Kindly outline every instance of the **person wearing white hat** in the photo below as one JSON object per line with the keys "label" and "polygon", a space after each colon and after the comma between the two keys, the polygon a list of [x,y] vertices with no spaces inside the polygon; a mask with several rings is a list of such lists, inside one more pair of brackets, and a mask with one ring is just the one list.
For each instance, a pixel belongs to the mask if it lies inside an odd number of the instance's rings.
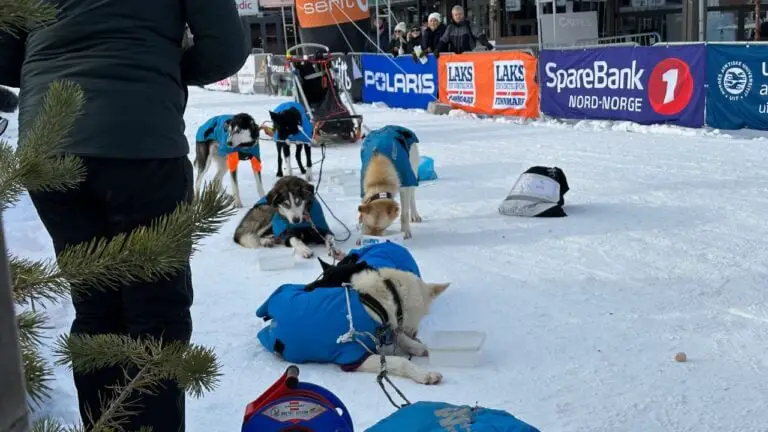
{"label": "person wearing white hat", "polygon": [[390,41],[389,46],[388,52],[393,55],[396,56],[402,55],[406,53],[407,41],[406,39],[407,29],[405,22],[400,22],[395,26],[392,38]]}
{"label": "person wearing white hat", "polygon": [[422,37],[421,46],[424,52],[428,53],[436,51],[438,43],[446,27],[442,22],[441,14],[434,12],[428,16],[427,27],[422,33]]}

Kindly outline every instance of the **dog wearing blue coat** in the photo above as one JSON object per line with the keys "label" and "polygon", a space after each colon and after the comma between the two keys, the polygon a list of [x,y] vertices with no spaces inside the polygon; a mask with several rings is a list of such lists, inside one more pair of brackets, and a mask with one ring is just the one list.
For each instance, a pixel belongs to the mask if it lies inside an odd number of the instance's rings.
{"label": "dog wearing blue coat", "polygon": [[336,267],[323,263],[323,276],[308,285],[292,284],[281,285],[258,309],[256,315],[270,323],[258,333],[258,340],[267,350],[292,363],[335,363],[344,370],[377,373],[381,371],[380,354],[384,356],[388,372],[395,375],[408,378],[423,384],[438,384],[442,378],[441,373],[424,371],[404,356],[428,356],[427,347],[416,338],[418,327],[434,300],[447,289],[449,283],[425,283],[413,258],[407,250],[398,244],[386,242],[351,251]]}
{"label": "dog wearing blue coat", "polygon": [[[363,234],[381,236],[400,214],[401,230],[406,238],[412,238],[410,223],[423,221],[416,207],[415,191],[418,186],[418,169],[420,158],[417,135],[406,127],[390,125],[370,132],[361,145],[361,191],[362,201],[358,209]],[[394,200],[399,191],[400,197],[400,205]]]}

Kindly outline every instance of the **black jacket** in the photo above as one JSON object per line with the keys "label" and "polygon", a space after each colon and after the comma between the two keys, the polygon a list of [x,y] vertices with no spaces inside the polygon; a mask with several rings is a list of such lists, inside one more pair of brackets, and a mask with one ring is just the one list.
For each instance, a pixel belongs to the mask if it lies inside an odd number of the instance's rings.
{"label": "black jacket", "polygon": [[421,39],[421,43],[422,49],[426,52],[433,52],[437,51],[438,43],[446,28],[445,24],[441,23],[434,31],[428,27],[422,31]]}
{"label": "black jacket", "polygon": [[389,42],[388,46],[387,53],[391,54],[394,56],[399,56],[399,49],[402,48],[405,55],[407,52],[407,43],[404,39],[392,38]]}
{"label": "black jacket", "polygon": [[492,51],[493,47],[485,37],[479,38],[474,35],[468,21],[464,20],[458,23],[451,21],[446,28],[439,41],[438,48],[435,52],[442,52],[449,51],[458,54],[473,51],[478,40],[488,49]]}
{"label": "black jacket", "polygon": [[[209,84],[235,74],[247,59],[250,48],[233,0],[155,0],[142,6],[134,1],[118,0],[58,0],[57,21],[24,34],[18,39],[0,32],[0,84],[20,88],[19,134],[23,135],[39,111],[49,85],[56,80],[67,79],[76,82],[83,89],[86,102],[65,146],[65,152],[85,156],[132,159],[173,158],[187,155],[189,151],[183,118],[186,101],[186,86]],[[182,54],[181,42],[186,22],[195,36],[193,47]]]}

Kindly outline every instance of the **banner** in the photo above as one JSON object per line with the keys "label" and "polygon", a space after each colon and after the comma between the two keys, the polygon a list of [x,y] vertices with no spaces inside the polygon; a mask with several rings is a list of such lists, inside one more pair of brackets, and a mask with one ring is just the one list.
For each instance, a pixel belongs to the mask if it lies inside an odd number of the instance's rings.
{"label": "banner", "polygon": [[266,80],[265,90],[266,94],[278,96],[291,96],[293,91],[293,76],[285,60],[285,56],[277,55],[267,55],[265,63],[265,82]]}
{"label": "banner", "polygon": [[340,90],[346,90],[355,103],[362,101],[362,92],[363,78],[361,68],[355,61],[352,55],[342,55],[335,58],[332,63],[333,70],[336,76],[337,84]]}
{"label": "banner", "polygon": [[724,129],[750,128],[760,130],[768,130],[768,46],[756,44],[744,45],[728,45],[712,44],[707,47],[707,79],[708,83],[706,120],[709,127]]}
{"label": "banner", "polygon": [[540,52],[540,80],[542,84],[541,109],[543,113],[559,118],[619,120],[631,121],[642,124],[668,123],[691,127],[702,127],[704,121],[705,93],[706,47],[702,44],[658,47],[613,47],[571,50],[544,50]]}
{"label": "banner", "polygon": [[456,55],[446,54],[439,57],[440,101],[465,111],[483,114],[536,118],[539,114],[539,88],[536,82],[536,68],[537,60],[533,55],[523,52],[514,52],[491,51],[478,53]]}
{"label": "banner", "polygon": [[251,54],[242,67],[236,74],[234,78],[237,85],[237,91],[242,94],[251,94],[255,93],[256,75],[256,66],[255,55]]}
{"label": "banner", "polygon": [[362,98],[364,103],[385,102],[389,107],[426,109],[429,103],[437,99],[437,63],[434,57],[430,55],[426,64],[414,61],[411,56],[393,57],[385,55],[371,54],[362,54],[362,64],[364,80],[362,94]]}

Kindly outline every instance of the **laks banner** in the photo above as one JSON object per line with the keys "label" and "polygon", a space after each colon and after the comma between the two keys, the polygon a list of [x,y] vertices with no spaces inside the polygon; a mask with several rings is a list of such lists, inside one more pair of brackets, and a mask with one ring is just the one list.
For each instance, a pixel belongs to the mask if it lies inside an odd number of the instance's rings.
{"label": "laks banner", "polygon": [[363,81],[362,98],[364,103],[383,102],[389,107],[426,109],[429,103],[437,99],[437,63],[434,57],[430,55],[426,64],[414,61],[411,56],[393,57],[385,55],[371,54],[362,54]]}
{"label": "laks banner", "polygon": [[536,82],[537,59],[533,55],[523,52],[487,52],[456,55],[446,54],[439,57],[440,101],[465,111],[490,115],[518,116],[529,118],[537,118],[539,111],[539,88]]}
{"label": "laks banner", "polygon": [[667,123],[690,127],[700,127],[704,125],[706,50],[703,44],[692,45],[641,47],[612,47],[571,50],[543,50],[539,55],[542,112],[553,117],[577,119],[627,120],[642,124]]}
{"label": "laks banner", "polygon": [[713,44],[707,46],[707,78],[708,82],[706,119],[709,126],[722,129],[731,129],[748,128],[768,131],[768,45],[729,45]]}

